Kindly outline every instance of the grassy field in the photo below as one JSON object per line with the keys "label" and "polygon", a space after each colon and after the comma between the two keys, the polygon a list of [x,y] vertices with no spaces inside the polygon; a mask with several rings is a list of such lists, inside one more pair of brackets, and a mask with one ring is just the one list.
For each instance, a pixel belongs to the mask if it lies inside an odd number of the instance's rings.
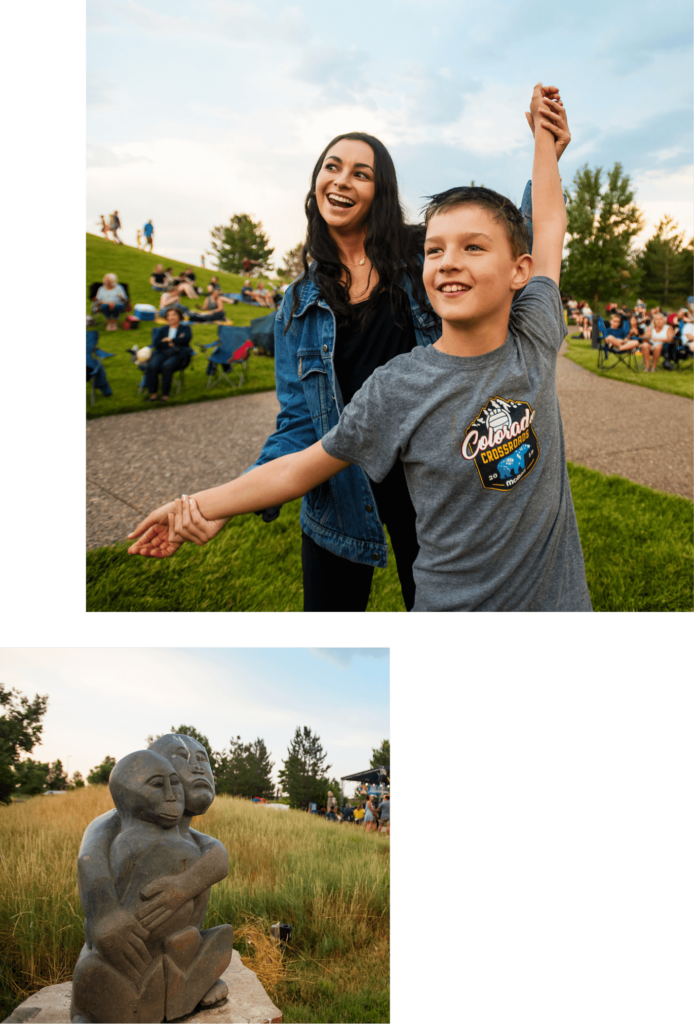
{"label": "grassy field", "polygon": [[[229,797],[218,797],[209,812],[192,824],[226,844],[230,860],[229,877],[213,888],[205,926],[228,922],[235,927],[235,943],[245,964],[256,972],[287,1022],[376,1022],[389,1021],[389,839],[361,832],[357,826],[332,824],[300,812],[278,812]],[[10,1013],[15,1005],[42,986],[69,980],[83,941],[82,915],[77,890],[76,859],[82,832],[91,819],[112,807],[107,787],[90,787],[58,797],[36,797],[25,804],[0,807],[0,1001],[0,1020]],[[270,922],[279,920],[292,924],[291,948],[281,952],[267,935]]]}
{"label": "grassy field", "polygon": [[[156,561],[126,555],[126,545],[94,550],[87,553],[87,607],[89,611],[300,611],[302,607],[299,512],[300,501],[284,507],[278,520],[267,525],[254,515],[236,517],[215,541],[204,547],[186,545],[171,559]],[[690,611],[694,602],[692,576],[692,503],[686,499],[658,492],[616,476],[607,476],[586,467],[569,464],[569,473],[592,601],[596,611]],[[368,611],[405,611],[392,552],[387,570],[376,570]]]}
{"label": "grassy field", "polygon": [[655,374],[635,373],[620,364],[609,371],[597,369],[597,351],[592,349],[590,340],[570,337],[576,330],[575,325],[570,325],[567,340],[569,351],[565,356],[585,369],[601,377],[606,377],[627,383],[689,398],[694,398],[694,378],[692,361],[688,362],[680,371],[667,371],[662,369],[662,358]]}
{"label": "grassy field", "polygon": [[[152,325],[144,323],[135,331],[100,332],[99,348],[114,355],[103,362],[114,395],[105,397],[97,390],[94,407],[90,405],[91,385],[86,385],[87,419],[147,409],[153,412],[165,403],[149,403],[137,393],[141,373],[131,361],[127,351],[134,343],[140,348],[149,343]],[[145,253],[127,245],[117,246],[100,237],[87,234],[87,286],[102,279],[106,272],[115,272],[120,280],[128,284],[132,303],[145,302],[158,306],[160,294],[150,290],[149,277],[158,261],[173,268],[174,272],[185,269],[187,265],[155,254]],[[268,357],[251,355],[247,382],[233,392],[222,382],[207,391],[206,357],[198,352],[185,374],[185,388],[177,397],[175,384],[168,405],[175,405],[216,399],[239,393],[250,393],[275,389],[274,360]],[[255,319],[272,311],[253,306],[240,304],[227,307],[227,317],[239,326],[245,326]],[[194,350],[217,339],[217,326],[191,325]],[[239,292],[243,282],[241,276],[219,272],[218,276],[225,292]],[[204,287],[216,272],[195,267],[197,284]],[[183,296],[182,304],[192,308],[196,302]],[[90,304],[86,299],[87,313]]]}

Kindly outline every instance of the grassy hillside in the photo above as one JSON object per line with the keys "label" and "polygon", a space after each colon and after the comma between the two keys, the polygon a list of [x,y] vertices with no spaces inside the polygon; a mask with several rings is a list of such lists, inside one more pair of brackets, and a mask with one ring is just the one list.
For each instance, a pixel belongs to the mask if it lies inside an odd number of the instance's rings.
{"label": "grassy hillside", "polygon": [[[114,355],[103,362],[114,395],[106,398],[97,390],[95,405],[90,407],[91,384],[87,386],[87,418],[148,409],[153,411],[161,407],[160,403],[149,404],[137,391],[141,374],[130,360],[127,350],[135,343],[140,348],[149,343],[152,324],[143,324],[135,331],[101,332],[99,348]],[[175,274],[189,265],[157,254],[145,253],[127,245],[118,246],[98,236],[87,234],[86,312],[89,312],[88,288],[91,283],[101,280],[105,274],[111,272],[128,285],[132,303],[146,302],[158,307],[160,294],[151,290],[149,277],[158,262],[171,267]],[[205,357],[198,353],[187,370],[184,390],[178,398],[173,387],[169,404],[181,404],[227,397],[232,393],[224,382],[206,391]],[[248,380],[237,393],[249,393],[274,389],[274,359],[252,355],[249,361]],[[194,267],[198,285],[205,287],[213,275],[218,276],[224,291],[239,292],[243,282],[242,276]],[[227,318],[244,327],[252,320],[271,312],[254,306],[239,305],[227,308]],[[191,325],[194,349],[217,340],[217,326],[211,325]],[[197,303],[183,296],[182,304],[190,308]]]}
{"label": "grassy hillside", "polygon": [[[389,1020],[389,840],[385,836],[363,832],[359,826],[330,823],[298,811],[280,812],[226,796],[217,798],[205,817],[194,819],[194,827],[218,838],[229,850],[229,876],[213,888],[206,918],[206,927],[228,922],[235,927],[234,943],[246,965],[256,972],[287,1022],[380,1022]],[[77,854],[83,831],[90,820],[113,807],[108,788],[97,785],[56,797],[36,797],[25,804],[0,807],[0,1020],[17,1004],[40,987],[69,980],[84,939],[81,909],[77,889]],[[281,951],[268,935],[269,925],[276,919],[293,925],[290,948]]]}

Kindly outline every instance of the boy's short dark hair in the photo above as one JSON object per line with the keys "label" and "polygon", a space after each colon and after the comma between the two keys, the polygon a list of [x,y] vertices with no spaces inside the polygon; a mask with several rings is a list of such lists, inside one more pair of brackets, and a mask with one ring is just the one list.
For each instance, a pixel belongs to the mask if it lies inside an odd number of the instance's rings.
{"label": "boy's short dark hair", "polygon": [[496,219],[502,222],[506,230],[514,259],[522,255],[530,252],[530,237],[521,212],[508,198],[488,188],[477,186],[462,186],[449,189],[444,192],[430,196],[425,212],[425,222],[427,226],[432,216],[457,206],[467,204],[489,209]]}

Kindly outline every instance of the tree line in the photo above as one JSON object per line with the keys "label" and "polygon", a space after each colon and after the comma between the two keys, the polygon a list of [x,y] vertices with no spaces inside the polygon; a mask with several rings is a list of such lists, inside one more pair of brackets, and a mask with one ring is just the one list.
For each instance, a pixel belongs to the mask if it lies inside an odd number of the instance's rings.
{"label": "tree line", "polygon": [[[290,807],[304,807],[313,801],[326,806],[328,789],[336,795],[341,792],[340,781],[329,777],[330,766],[319,736],[306,726],[296,728],[279,774],[280,786],[276,786],[272,779],[273,764],[264,740],[259,737],[250,742],[243,742],[240,736],[231,737],[228,748],[214,752],[208,738],[192,725],[171,726],[170,732],[192,736],[206,749],[217,793],[248,798],[256,797],[268,799],[286,794]],[[69,778],[60,759],[51,764],[26,757],[40,741],[49,698],[37,694],[32,701],[15,690],[8,690],[0,683],[0,788],[0,803],[9,803],[12,796],[34,796],[53,790],[64,791],[90,785],[106,785],[117,758],[109,755],[89,772],[86,781],[78,770]],[[372,766],[390,763],[389,741],[385,740],[381,746],[372,751]],[[149,746],[158,736],[151,735],[146,738],[144,746]]]}
{"label": "tree line", "polygon": [[685,243],[685,235],[670,216],[663,217],[641,250],[633,242],[644,226],[644,217],[636,202],[636,194],[629,177],[618,162],[603,176],[603,168],[590,169],[586,164],[576,172],[571,186],[567,191],[567,230],[570,237],[562,269],[561,288],[578,300],[586,300],[595,304],[609,302],[632,305],[639,296],[649,304],[657,304],[668,310],[684,305],[691,294],[694,274],[694,238]]}

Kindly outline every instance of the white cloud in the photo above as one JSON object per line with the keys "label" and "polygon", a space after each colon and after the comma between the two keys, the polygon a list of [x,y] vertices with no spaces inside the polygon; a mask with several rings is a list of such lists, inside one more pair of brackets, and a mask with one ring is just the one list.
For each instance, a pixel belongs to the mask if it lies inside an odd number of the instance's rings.
{"label": "white cloud", "polygon": [[645,214],[646,225],[635,241],[638,246],[642,246],[653,233],[658,222],[668,213],[686,233],[686,242],[694,235],[694,212],[692,208],[692,194],[694,183],[694,165],[689,165],[670,173],[662,173],[654,169],[634,177],[634,184],[637,189],[637,203]]}

